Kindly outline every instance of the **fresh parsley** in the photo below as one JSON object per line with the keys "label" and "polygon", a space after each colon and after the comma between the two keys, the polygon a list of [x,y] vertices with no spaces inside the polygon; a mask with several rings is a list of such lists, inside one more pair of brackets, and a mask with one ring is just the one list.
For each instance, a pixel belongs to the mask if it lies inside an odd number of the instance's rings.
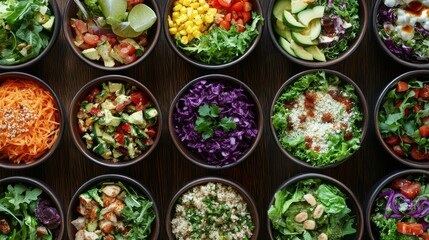
{"label": "fresh parsley", "polygon": [[228,117],[224,117],[220,119],[220,121],[216,120],[219,118],[220,111],[219,107],[214,104],[208,105],[205,104],[199,107],[198,112],[199,116],[197,118],[195,122],[195,129],[198,133],[202,134],[203,139],[207,139],[213,136],[215,129],[221,127],[225,132],[235,129],[237,125],[232,119]]}

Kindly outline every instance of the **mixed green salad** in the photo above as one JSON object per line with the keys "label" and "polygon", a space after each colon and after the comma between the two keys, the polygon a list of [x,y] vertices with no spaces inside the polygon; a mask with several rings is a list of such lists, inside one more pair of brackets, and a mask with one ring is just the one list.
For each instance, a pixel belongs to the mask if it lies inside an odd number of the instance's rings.
{"label": "mixed green salad", "polygon": [[59,229],[61,222],[61,217],[57,210],[43,193],[42,189],[37,187],[33,187],[20,183],[10,184],[6,186],[0,186],[0,240],[32,240],[41,239],[48,240],[57,239]]}
{"label": "mixed green salad", "polygon": [[429,97],[429,85],[427,80],[417,78],[413,78],[406,81],[398,81],[386,94],[381,102],[378,114],[378,122],[380,131],[383,138],[387,145],[392,149],[394,153],[400,157],[407,157],[410,159],[418,161],[427,161],[429,158],[429,107],[428,103]]}
{"label": "mixed green salad", "polygon": [[341,80],[338,76],[322,72],[309,73],[302,76],[286,87],[275,101],[272,118],[272,123],[276,133],[278,140],[285,150],[297,158],[307,162],[314,166],[326,166],[342,160],[352,155],[360,146],[362,135],[362,127],[363,115],[359,106],[359,100],[353,85]]}
{"label": "mixed green salad", "polygon": [[302,239],[306,240],[317,239],[327,239],[332,240],[337,239],[341,239],[345,236],[357,232],[354,227],[355,219],[350,208],[347,204],[347,197],[342,191],[332,184],[325,183],[320,179],[305,179],[297,182],[276,192],[274,203],[268,211],[268,216],[271,222],[274,238],[278,240],[297,240]]}
{"label": "mixed green salad", "polygon": [[124,185],[122,182],[102,182],[79,195],[79,204],[76,209],[80,216],[71,222],[74,227],[78,230],[75,234],[75,239],[103,239],[107,240],[120,239],[149,239],[152,229],[153,222],[156,217],[152,202],[140,193],[136,192],[132,187]]}
{"label": "mixed green salad", "polygon": [[94,87],[80,104],[80,108],[77,114],[78,126],[78,131],[89,149],[95,154],[113,162],[124,161],[133,159],[145,152],[153,145],[154,139],[158,133],[158,111],[143,92],[135,86],[128,83],[112,82],[105,82],[100,86]]}
{"label": "mixed green salad", "polygon": [[282,48],[292,56],[309,61],[319,61],[323,62],[335,59],[347,50],[355,39],[361,27],[359,13],[359,0],[354,0],[350,1],[346,0],[321,0],[317,1],[313,0],[277,0],[274,5],[273,10],[273,29],[279,36],[279,42]]}
{"label": "mixed green salad", "polygon": [[389,51],[398,57],[406,61],[418,63],[429,63],[429,16],[428,14],[429,2],[419,0],[413,1],[385,0],[380,3],[377,16],[377,25],[378,33],[380,37]]}
{"label": "mixed green salad", "polygon": [[55,19],[48,0],[0,0],[0,65],[14,65],[23,63],[38,56],[42,50],[46,48],[51,38]]}
{"label": "mixed green salad", "polygon": [[372,226],[377,232],[377,236],[382,240],[424,240],[429,239],[429,233],[428,229],[429,223],[429,188],[427,175],[415,176],[411,175],[395,179],[381,190],[374,202],[372,206],[371,215],[371,222]]}

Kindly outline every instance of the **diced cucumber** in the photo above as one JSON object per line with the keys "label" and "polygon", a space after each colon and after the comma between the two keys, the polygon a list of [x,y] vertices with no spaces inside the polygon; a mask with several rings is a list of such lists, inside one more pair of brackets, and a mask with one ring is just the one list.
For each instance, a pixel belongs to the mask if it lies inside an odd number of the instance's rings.
{"label": "diced cucumber", "polygon": [[113,83],[109,82],[108,88],[109,86],[109,91],[112,93],[118,93],[123,94],[123,93],[125,90],[125,88],[123,84],[121,83]]}
{"label": "diced cucumber", "polygon": [[95,124],[94,122],[94,127],[95,133],[97,137],[101,137],[103,132],[101,129],[101,127],[99,123],[98,124],[98,120]]}
{"label": "diced cucumber", "polygon": [[101,137],[106,143],[110,144],[114,144],[115,142],[114,138],[110,134],[103,132],[102,137]]}
{"label": "diced cucumber", "polygon": [[135,149],[134,149],[136,145],[134,144],[136,143],[130,142],[127,146],[127,148],[129,155],[131,159],[135,157]]}
{"label": "diced cucumber", "polygon": [[89,102],[84,103],[86,104],[83,103],[83,105],[85,112],[89,113],[94,106],[94,104]]}
{"label": "diced cucumber", "polygon": [[149,108],[144,111],[144,116],[146,119],[150,119],[154,118],[158,116],[158,110],[157,112],[156,108]]}
{"label": "diced cucumber", "polygon": [[87,226],[87,230],[88,232],[92,232],[96,231],[96,230],[98,226],[98,220],[94,220],[94,221],[88,223]]}
{"label": "diced cucumber", "polygon": [[112,152],[113,153],[113,157],[117,159],[118,158],[124,155],[120,152],[114,149]]}

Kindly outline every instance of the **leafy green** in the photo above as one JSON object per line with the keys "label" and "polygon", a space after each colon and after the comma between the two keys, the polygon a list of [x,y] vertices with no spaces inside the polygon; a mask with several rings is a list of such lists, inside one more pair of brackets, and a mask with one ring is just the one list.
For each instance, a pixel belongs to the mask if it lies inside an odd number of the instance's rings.
{"label": "leafy green", "polygon": [[232,119],[228,117],[223,117],[218,123],[217,119],[219,116],[220,111],[219,107],[214,104],[210,105],[210,106],[205,104],[200,106],[198,110],[199,115],[195,122],[195,129],[198,133],[202,134],[203,139],[207,139],[212,136],[216,128],[221,127],[225,131],[229,131],[235,129],[237,125]]}
{"label": "leafy green", "polygon": [[104,15],[103,14],[101,10],[100,6],[98,2],[98,0],[84,0],[84,2],[86,6],[86,10],[87,10],[89,15],[92,16],[96,16],[100,17]]}
{"label": "leafy green", "polygon": [[[268,211],[268,215],[274,229],[274,237],[279,240],[288,239],[316,239],[319,234],[324,233],[328,235],[328,239],[342,239],[343,236],[357,232],[353,226],[355,218],[350,215],[351,210],[348,208],[345,195],[336,187],[330,184],[322,183],[320,179],[306,179],[298,182],[275,193],[275,201]],[[320,218],[316,219],[312,217],[312,213],[315,209],[302,197],[308,193],[314,196],[318,204],[322,204],[325,208],[324,212]],[[310,220],[316,221],[316,228],[313,230],[305,230],[302,223],[295,222],[295,216],[302,212],[307,212]]]}
{"label": "leafy green", "polygon": [[[53,17],[48,5],[48,0],[0,0],[0,65],[12,65],[25,62],[39,55],[42,50],[47,47],[51,35],[49,27],[44,28],[43,25],[50,17]],[[40,18],[36,16],[45,16]]]}
{"label": "leafy green", "polygon": [[212,25],[207,34],[203,34],[198,38],[193,39],[189,44],[182,44],[179,37],[176,40],[176,46],[183,50],[184,53],[202,62],[209,64],[224,64],[232,61],[243,55],[250,46],[253,41],[259,34],[259,32],[257,28],[259,24],[263,24],[264,18],[255,12],[252,12],[252,21],[251,25],[247,24],[245,26],[245,31],[239,33],[233,25],[228,31],[214,24]]}

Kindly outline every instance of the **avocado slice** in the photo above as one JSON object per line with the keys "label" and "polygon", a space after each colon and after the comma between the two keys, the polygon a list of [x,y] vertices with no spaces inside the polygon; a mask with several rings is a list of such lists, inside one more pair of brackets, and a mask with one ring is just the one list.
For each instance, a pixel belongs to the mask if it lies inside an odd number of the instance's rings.
{"label": "avocado slice", "polygon": [[305,60],[309,61],[313,61],[313,55],[305,50],[303,47],[297,44],[293,41],[292,40],[290,48],[291,47],[292,51],[293,50],[297,57],[302,59]]}
{"label": "avocado slice", "polygon": [[298,13],[297,16],[298,20],[305,26],[309,26],[308,25],[313,19],[322,18],[324,14],[324,11],[325,7],[323,6],[316,6],[310,9],[306,9]]}
{"label": "avocado slice", "polygon": [[309,46],[316,45],[318,44],[317,40],[311,40],[311,39],[309,35],[304,35],[300,33],[296,32],[291,32],[292,39],[298,44],[304,46]]}
{"label": "avocado slice", "polygon": [[284,10],[286,10],[290,11],[291,9],[291,0],[279,0],[275,2],[273,9],[273,14],[277,19],[282,20],[282,15]]}
{"label": "avocado slice", "polygon": [[326,62],[326,59],[324,53],[316,46],[310,46],[304,49],[311,54],[312,54],[312,55],[314,59],[322,62]]}
{"label": "avocado slice", "polygon": [[288,27],[292,29],[304,29],[305,27],[304,25],[297,21],[293,15],[288,11],[286,10],[284,10],[283,17],[283,23]]}
{"label": "avocado slice", "polygon": [[290,42],[285,39],[286,38],[280,37],[279,38],[279,43],[284,50],[291,55],[295,57],[296,57],[296,55],[292,49],[291,50]]}
{"label": "avocado slice", "polygon": [[308,3],[307,3],[303,0],[291,0],[291,11],[292,13],[296,13],[300,12],[305,9],[308,5]]}
{"label": "avocado slice", "polygon": [[313,19],[309,24],[310,31],[309,35],[311,40],[315,40],[316,39],[320,36],[321,30],[321,24],[320,19]]}
{"label": "avocado slice", "polygon": [[48,21],[42,24],[42,27],[47,30],[50,31],[51,31],[54,24],[55,18],[55,16],[50,16]]}

